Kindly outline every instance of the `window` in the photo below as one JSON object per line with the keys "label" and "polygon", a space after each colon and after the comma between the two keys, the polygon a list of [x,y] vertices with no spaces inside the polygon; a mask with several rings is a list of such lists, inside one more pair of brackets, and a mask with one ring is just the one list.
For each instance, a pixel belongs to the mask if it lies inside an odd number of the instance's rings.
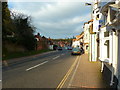
{"label": "window", "polygon": [[86,47],[86,50],[88,50],[88,44]]}
{"label": "window", "polygon": [[104,37],[109,37],[109,32],[107,31],[108,32],[104,32]]}

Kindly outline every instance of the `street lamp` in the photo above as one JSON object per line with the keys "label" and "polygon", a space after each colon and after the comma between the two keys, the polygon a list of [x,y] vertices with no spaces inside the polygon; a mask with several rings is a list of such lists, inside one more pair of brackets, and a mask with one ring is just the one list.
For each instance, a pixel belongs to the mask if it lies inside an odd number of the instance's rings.
{"label": "street lamp", "polygon": [[[90,46],[92,47],[90,44],[90,34],[89,37],[89,50],[88,57],[90,60],[91,61],[92,60],[91,57],[90,53],[92,53],[90,49],[91,49]],[[91,20],[92,18],[92,4],[90,3],[85,3],[85,6],[91,6]],[[91,37],[92,39],[92,36]]]}
{"label": "street lamp", "polygon": [[90,3],[85,3],[85,6],[91,6],[91,20],[92,18],[92,4]]}
{"label": "street lamp", "polygon": [[85,3],[86,6],[91,5],[93,4],[90,3]]}

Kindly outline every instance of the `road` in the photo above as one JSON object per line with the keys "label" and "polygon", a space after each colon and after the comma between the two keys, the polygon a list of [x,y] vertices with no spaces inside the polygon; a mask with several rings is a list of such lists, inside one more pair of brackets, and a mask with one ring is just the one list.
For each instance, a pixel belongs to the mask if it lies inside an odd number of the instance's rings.
{"label": "road", "polygon": [[4,70],[3,68],[3,78],[2,80],[3,88],[67,88],[70,83],[72,77],[75,70],[75,67],[77,63],[77,61],[80,56],[71,56],[70,51],[66,50],[61,50],[63,51],[56,51],[56,52],[43,55],[38,58],[34,58],[33,56],[33,60],[28,61],[30,62],[26,62],[19,64],[15,65],[11,67],[10,66],[8,70]]}

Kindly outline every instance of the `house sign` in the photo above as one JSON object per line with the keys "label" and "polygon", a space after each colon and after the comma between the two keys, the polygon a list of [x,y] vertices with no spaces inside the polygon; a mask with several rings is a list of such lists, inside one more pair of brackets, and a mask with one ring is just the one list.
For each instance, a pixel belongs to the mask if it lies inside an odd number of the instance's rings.
{"label": "house sign", "polygon": [[99,32],[98,29],[99,31],[100,23],[99,25],[99,20],[94,20],[93,23],[93,32]]}

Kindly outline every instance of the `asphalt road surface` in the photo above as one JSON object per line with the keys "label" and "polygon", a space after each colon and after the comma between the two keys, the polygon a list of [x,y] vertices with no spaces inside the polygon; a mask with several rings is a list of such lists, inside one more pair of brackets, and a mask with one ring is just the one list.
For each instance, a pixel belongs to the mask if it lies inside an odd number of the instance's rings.
{"label": "asphalt road surface", "polygon": [[33,56],[33,60],[19,64],[9,67],[8,68],[10,69],[4,70],[3,68],[2,80],[2,84],[3,88],[67,88],[70,83],[71,80],[70,80],[75,67],[74,67],[77,62],[77,59],[81,56],[72,56],[70,52],[72,52],[69,50],[64,50],[60,51],[56,51],[56,52],[43,55],[38,58],[34,58]]}

